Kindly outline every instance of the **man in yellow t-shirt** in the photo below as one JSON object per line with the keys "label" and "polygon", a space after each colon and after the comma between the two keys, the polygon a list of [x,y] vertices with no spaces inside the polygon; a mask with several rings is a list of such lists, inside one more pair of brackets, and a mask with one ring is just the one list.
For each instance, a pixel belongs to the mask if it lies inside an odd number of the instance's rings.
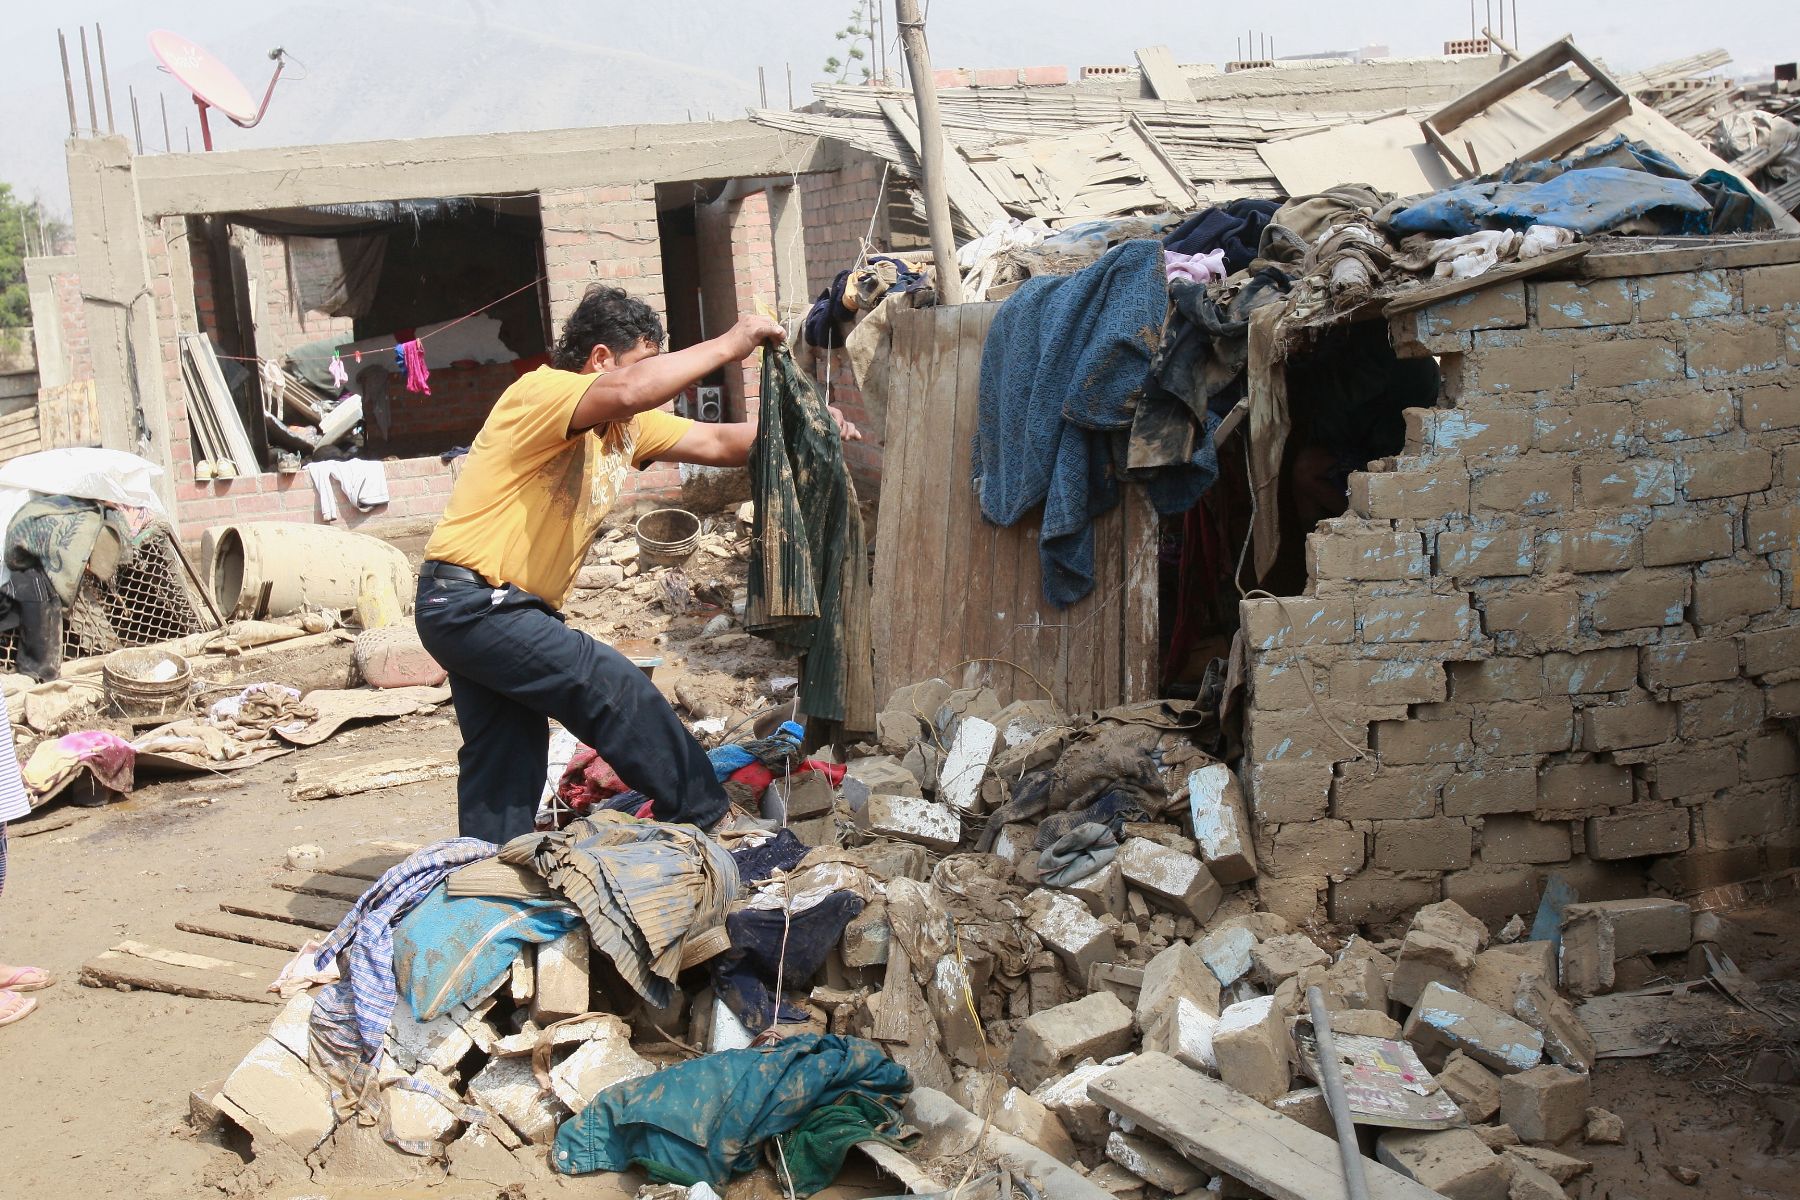
{"label": "man in yellow t-shirt", "polygon": [[[415,621],[425,647],[447,671],[463,740],[458,786],[460,834],[500,843],[531,830],[547,767],[549,718],[554,718],[601,755],[627,785],[651,798],[655,817],[710,828],[724,816],[729,803],[704,751],[644,674],[618,652],[565,624],[559,610],[601,523],[623,489],[627,471],[657,460],[734,467],[748,461],[756,423],[697,423],[656,410],[690,385],[785,338],[778,323],[749,316],[719,338],[664,355],[662,322],[648,306],[617,289],[597,285],[589,290],[561,332],[551,363],[519,379],[501,395],[475,439],[420,571]],[[839,417],[844,437],[860,436]]]}

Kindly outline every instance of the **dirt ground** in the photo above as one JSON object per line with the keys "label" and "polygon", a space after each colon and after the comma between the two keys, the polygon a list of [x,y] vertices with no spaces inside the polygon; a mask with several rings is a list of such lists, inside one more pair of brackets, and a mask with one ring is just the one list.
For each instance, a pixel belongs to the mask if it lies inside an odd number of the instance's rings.
{"label": "dirt ground", "polygon": [[[189,1092],[224,1076],[267,1029],[272,1007],[87,988],[74,982],[81,962],[123,939],[146,936],[234,891],[261,886],[282,868],[288,847],[311,843],[330,855],[427,842],[455,834],[454,783],[432,782],[325,801],[294,802],[289,780],[302,752],[233,775],[150,781],[126,801],[101,809],[52,808],[14,826],[8,885],[0,904],[0,960],[46,966],[61,979],[25,1022],[0,1030],[0,1196],[132,1195],[144,1198],[217,1196],[243,1166],[237,1149],[188,1126]],[[1695,1054],[1676,1074],[1659,1073],[1659,1060],[1607,1060],[1596,1073],[1594,1102],[1622,1115],[1628,1132],[1623,1146],[1578,1148],[1595,1166],[1567,1188],[1582,1200],[1793,1197],[1797,1159],[1768,1154],[1776,1123],[1767,1095],[1729,1075],[1740,1065],[1730,1053]],[[578,624],[633,652],[663,657],[654,679],[667,694],[728,723],[777,702],[794,664],[731,628],[724,636],[702,634],[742,584],[741,556],[730,552],[691,568],[687,588],[713,597],[678,615],[664,610],[660,577],[578,597],[569,607]],[[1725,946],[1749,976],[1766,984],[1800,979],[1800,904],[1732,915]],[[435,713],[347,730],[326,744],[334,750],[454,753],[459,736],[447,705]],[[271,1197],[494,1197],[495,1189],[454,1184],[428,1189],[346,1190],[288,1178],[264,1193]],[[616,1178],[537,1186],[526,1194],[632,1195],[636,1180]],[[291,663],[291,670],[323,683],[348,666],[347,648],[340,658]],[[890,1192],[864,1170],[830,1194],[851,1197]],[[1695,1170],[1697,1183],[1681,1184],[1669,1168]]]}

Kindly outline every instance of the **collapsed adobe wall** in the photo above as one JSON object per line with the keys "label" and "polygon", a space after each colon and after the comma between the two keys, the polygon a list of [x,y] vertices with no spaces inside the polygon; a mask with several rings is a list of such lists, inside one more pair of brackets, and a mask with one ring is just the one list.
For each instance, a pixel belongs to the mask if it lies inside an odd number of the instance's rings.
{"label": "collapsed adobe wall", "polygon": [[1332,920],[1377,923],[1445,897],[1492,921],[1534,909],[1550,871],[1566,873],[1585,899],[1700,890],[1787,870],[1800,862],[1794,718],[1800,716],[1800,624],[1794,616],[1796,539],[1800,534],[1800,264],[1497,286],[1395,319],[1391,332],[1402,353],[1437,353],[1445,373],[1441,407],[1409,411],[1407,452],[1382,471],[1351,476],[1351,512],[1309,535],[1307,595],[1241,603],[1250,661],[1244,780],[1254,804],[1264,901],[1293,918],[1313,917],[1322,899]]}

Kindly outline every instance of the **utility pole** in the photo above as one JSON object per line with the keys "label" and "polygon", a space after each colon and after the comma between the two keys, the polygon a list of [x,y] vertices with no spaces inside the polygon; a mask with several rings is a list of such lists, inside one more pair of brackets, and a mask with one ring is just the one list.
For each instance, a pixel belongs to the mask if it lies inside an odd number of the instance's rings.
{"label": "utility pole", "polygon": [[943,135],[937,95],[922,18],[917,0],[895,0],[896,18],[912,80],[920,130],[921,186],[924,194],[929,235],[937,271],[937,289],[940,303],[955,305],[962,303],[962,290],[945,181],[946,144]]}

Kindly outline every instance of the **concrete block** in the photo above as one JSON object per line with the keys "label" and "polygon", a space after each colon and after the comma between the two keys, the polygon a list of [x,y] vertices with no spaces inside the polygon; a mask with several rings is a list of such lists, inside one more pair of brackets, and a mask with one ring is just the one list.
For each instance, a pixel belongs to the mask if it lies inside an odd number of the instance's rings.
{"label": "concrete block", "polygon": [[1349,763],[1341,765],[1331,787],[1333,817],[1345,820],[1401,820],[1429,817],[1437,811],[1441,789],[1455,769],[1448,765],[1391,765],[1384,762],[1379,769],[1372,763]]}
{"label": "concrete block", "polygon": [[1722,512],[1687,516],[1659,516],[1644,532],[1642,544],[1644,565],[1651,567],[1696,563],[1731,556],[1733,545],[1732,517]]}
{"label": "concrete block", "polygon": [[1330,690],[1335,697],[1354,698],[1361,703],[1375,705],[1419,704],[1440,702],[1447,698],[1448,684],[1442,662],[1416,659],[1356,659],[1333,664],[1330,675]]}
{"label": "concrete block", "polygon": [[1499,639],[1503,649],[1516,653],[1523,649],[1550,649],[1569,645],[1579,632],[1580,597],[1572,592],[1531,590],[1521,586],[1520,590],[1490,593],[1480,600],[1485,632]]}
{"label": "concrete block", "polygon": [[534,1075],[530,1056],[493,1058],[468,1082],[468,1099],[501,1118],[526,1142],[543,1145],[551,1140],[568,1111],[555,1097],[541,1088]]}
{"label": "concrete block", "polygon": [[1553,987],[1554,971],[1521,977],[1517,984],[1513,1007],[1514,1015],[1544,1034],[1546,1056],[1554,1063],[1582,1073],[1591,1072],[1597,1059],[1598,1048],[1592,1035],[1580,1020],[1574,1007]]}
{"label": "concrete block", "polygon": [[1093,1061],[1083,1061],[1059,1077],[1048,1080],[1029,1093],[1055,1116],[1073,1139],[1083,1146],[1097,1146],[1103,1143],[1109,1132],[1108,1111],[1088,1095],[1088,1086],[1116,1065]]}
{"label": "concrete block", "polygon": [[841,948],[845,965],[852,968],[866,968],[885,964],[888,959],[892,933],[885,900],[877,896],[845,927]]}
{"label": "concrete block", "polygon": [[1116,859],[1076,883],[1058,889],[1081,900],[1097,919],[1110,915],[1123,920],[1127,911],[1127,891],[1124,875]]}
{"label": "concrete block", "polygon": [[1508,1147],[1505,1152],[1509,1158],[1530,1163],[1551,1176],[1556,1183],[1563,1186],[1591,1169],[1592,1164],[1585,1160],[1541,1146],[1514,1145]]}
{"label": "concrete block", "polygon": [[1070,1069],[1084,1058],[1103,1059],[1130,1049],[1133,1038],[1133,1013],[1110,992],[1102,991],[1033,1015],[1016,1030],[1008,1067],[1019,1084],[1033,1088]]}
{"label": "concrete block", "polygon": [[1344,821],[1319,821],[1311,823],[1287,825],[1275,830],[1270,861],[1264,864],[1266,873],[1278,876],[1347,876],[1361,870],[1366,854],[1363,834]]}
{"label": "concrete block", "polygon": [[1248,808],[1234,772],[1224,764],[1213,764],[1193,771],[1187,778],[1191,825],[1201,858],[1213,878],[1223,886],[1254,879],[1257,870],[1250,829]]}
{"label": "concrete block", "polygon": [[1463,1111],[1471,1124],[1485,1123],[1501,1109],[1501,1079],[1492,1072],[1459,1050],[1450,1054],[1443,1068],[1436,1073],[1437,1081]]}
{"label": "concrete block", "polygon": [[1405,1005],[1418,1005],[1428,987],[1435,984],[1461,991],[1475,962],[1475,952],[1465,944],[1444,937],[1431,931],[1414,928],[1407,933],[1400,946],[1389,988],[1389,997]]}
{"label": "concrete block", "polygon": [[1596,631],[1604,633],[1681,625],[1691,592],[1691,580],[1686,572],[1662,572],[1638,569],[1628,571],[1594,593],[1590,613]]}
{"label": "concrete block", "polygon": [[1177,942],[1167,947],[1152,958],[1143,970],[1143,981],[1137,999],[1135,1018],[1139,1031],[1146,1034],[1162,1020],[1177,1001],[1185,998],[1216,1018],[1220,1011],[1220,983],[1203,957],[1200,946]]}
{"label": "concrete block", "polygon": [[1330,578],[1354,581],[1394,581],[1425,578],[1429,573],[1429,561],[1423,550],[1423,540],[1420,534],[1377,527],[1369,530],[1345,529],[1327,523],[1307,536],[1307,556],[1309,569],[1314,578]]}
{"label": "concrete block", "polygon": [[634,1052],[631,1046],[631,1030],[620,1018],[607,1014],[595,1021],[593,1034],[566,1059],[550,1071],[551,1091],[572,1112],[581,1112],[601,1091],[618,1083],[650,1074],[657,1068]]}
{"label": "concrete block", "polygon": [[1019,1088],[1009,1088],[994,1107],[991,1118],[994,1128],[1020,1138],[1062,1162],[1069,1163],[1074,1161],[1076,1150],[1074,1142],[1058,1117],[1041,1102]]}
{"label": "concrete block", "polygon": [[1264,988],[1272,991],[1286,980],[1298,975],[1308,967],[1323,966],[1329,964],[1329,956],[1303,933],[1288,933],[1261,941],[1251,952],[1255,977]]}
{"label": "concrete block", "polygon": [[1240,601],[1241,624],[1250,648],[1256,652],[1303,646],[1343,644],[1351,641],[1354,630],[1354,613],[1350,600],[1295,597],[1279,599],[1248,599]]}
{"label": "concrete block", "polygon": [[1406,720],[1375,722],[1372,727],[1373,744],[1382,764],[1398,765],[1421,764],[1452,764],[1467,761],[1473,757],[1474,744],[1472,739],[1470,720],[1466,717],[1429,718],[1416,716]]}
{"label": "concrete block", "polygon": [[1220,1018],[1186,996],[1181,996],[1157,1018],[1144,1034],[1143,1046],[1144,1050],[1163,1052],[1197,1070],[1217,1073],[1218,1067],[1215,1044]]}
{"label": "concrete block", "polygon": [[1288,1092],[1270,1103],[1268,1107],[1276,1113],[1294,1120],[1318,1133],[1335,1138],[1335,1127],[1322,1089],[1315,1087],[1307,1087]]}
{"label": "concrete block", "polygon": [[1543,767],[1538,776],[1538,814],[1548,819],[1578,815],[1587,812],[1600,812],[1631,803],[1634,795],[1631,769],[1612,763],[1595,761],[1559,763]]}
{"label": "concrete block", "polygon": [[1502,1012],[1514,1013],[1515,1001],[1526,977],[1555,979],[1556,975],[1556,944],[1549,941],[1533,941],[1492,946],[1478,955],[1466,982],[1465,994]]}
{"label": "concrete block", "polygon": [[1534,294],[1539,325],[1543,329],[1586,328],[1616,324],[1629,324],[1633,318],[1633,299],[1628,279],[1605,279],[1583,283],[1559,281],[1533,284],[1530,289]]}
{"label": "concrete block", "polygon": [[1576,914],[1595,913],[1612,926],[1615,958],[1625,958],[1640,954],[1669,954],[1684,953],[1691,943],[1693,910],[1689,904],[1672,899],[1642,898],[1587,903],[1570,907],[1578,910]]}
{"label": "concrete block", "polygon": [[1538,1065],[1543,1057],[1543,1035],[1519,1020],[1436,982],[1427,985],[1403,1027],[1404,1036],[1423,1052],[1462,1050],[1480,1064],[1500,1074],[1513,1074]]}
{"label": "concrete block", "polygon": [[1683,393],[1666,397],[1647,399],[1640,403],[1638,425],[1640,434],[1652,443],[1665,443],[1720,436],[1732,430],[1737,423],[1730,393],[1721,390]]}
{"label": "concrete block", "polygon": [[1222,987],[1228,987],[1249,973],[1253,965],[1253,951],[1257,943],[1256,935],[1249,929],[1239,924],[1210,932],[1197,945],[1202,959]]}
{"label": "concrete block", "polygon": [[263,1037],[226,1078],[218,1093],[221,1109],[231,1116],[234,1107],[302,1156],[311,1152],[338,1124],[326,1085],[307,1065],[273,1037]]}
{"label": "concrete block", "polygon": [[1509,1176],[1505,1163],[1469,1130],[1419,1131],[1391,1130],[1379,1135],[1376,1158],[1384,1165],[1451,1200],[1508,1200]]}
{"label": "concrete block", "polygon": [[887,755],[856,759],[846,766],[846,778],[859,780],[865,784],[870,794],[923,797],[917,778],[902,765],[898,757]]}
{"label": "concrete block", "polygon": [[1570,826],[1565,822],[1540,821],[1528,816],[1495,815],[1482,819],[1481,858],[1484,864],[1497,865],[1564,862],[1571,858]]}
{"label": "concrete block", "polygon": [[[1515,758],[1570,750],[1575,740],[1574,710],[1569,700],[1546,698],[1524,702],[1497,702],[1478,707],[1475,723],[1479,729],[1474,740],[1485,754],[1497,757]],[[1465,761],[1473,755],[1463,755]]]}
{"label": "concrete block", "polygon": [[[1694,619],[1703,626],[1774,611],[1782,604],[1781,578],[1778,573],[1758,568],[1738,569],[1720,563],[1717,569],[1696,572],[1693,607]],[[1730,553],[1728,544],[1724,553]]]}
{"label": "concrete block", "polygon": [[1200,923],[1206,921],[1217,908],[1222,897],[1222,891],[1204,863],[1196,858],[1173,851],[1147,839],[1131,838],[1121,846],[1115,861],[1123,872],[1127,885],[1143,893],[1157,906]]}
{"label": "concrete block", "polygon": [[1634,648],[1626,647],[1573,653],[1549,653],[1544,658],[1546,692],[1557,695],[1585,695],[1626,690],[1635,686],[1637,681],[1637,654]]}
{"label": "concrete block", "polygon": [[1209,1175],[1189,1163],[1173,1150],[1153,1139],[1116,1132],[1109,1134],[1106,1144],[1107,1157],[1148,1184],[1174,1196],[1180,1196],[1206,1186]]}
{"label": "concrete block", "polygon": [[1537,803],[1538,780],[1536,771],[1530,768],[1512,768],[1470,767],[1446,778],[1441,793],[1443,815],[1464,817],[1532,811]]}
{"label": "concrete block", "polygon": [[586,927],[581,926],[549,942],[537,946],[535,955],[536,977],[531,1010],[533,1020],[541,1027],[591,1011],[589,975],[590,944]]}
{"label": "concrete block", "polygon": [[1510,1174],[1508,1200],[1567,1200],[1567,1195],[1554,1178],[1533,1163],[1510,1152],[1502,1153]]}
{"label": "concrete block", "polygon": [[1649,459],[1623,462],[1582,464],[1576,471],[1582,506],[1602,510],[1673,504],[1676,498],[1675,465],[1667,460]]}
{"label": "concrete block", "polygon": [[1561,513],[1572,507],[1574,499],[1574,466],[1553,461],[1533,462],[1528,460],[1503,464],[1495,469],[1473,475],[1471,487],[1471,511],[1531,515]]}
{"label": "concrete block", "polygon": [[1496,867],[1484,865],[1469,870],[1451,873],[1442,878],[1444,897],[1459,904],[1481,919],[1493,925],[1499,925],[1516,915],[1535,913],[1543,890],[1537,871],[1530,867]]}
{"label": "concrete block", "polygon": [[[1529,529],[1494,531],[1444,531],[1436,538],[1435,551],[1438,573],[1460,580],[1468,578],[1504,578],[1531,574],[1535,560],[1534,543]],[[1528,420],[1527,414],[1516,414],[1522,423]]]}
{"label": "concrete block", "polygon": [[1558,978],[1563,991],[1583,998],[1610,991],[1614,982],[1614,963],[1616,958],[1613,926],[1600,913],[1582,910],[1582,906],[1572,904],[1573,914],[1565,910],[1563,927],[1559,945]]}
{"label": "concrete block", "polygon": [[1331,1020],[1333,1031],[1340,1034],[1382,1038],[1392,1040],[1402,1037],[1402,1025],[1384,1013],[1371,1009],[1352,1008],[1332,1011]]}
{"label": "concrete block", "polygon": [[1286,1093],[1291,1082],[1290,1045],[1285,1024],[1272,996],[1263,996],[1233,1004],[1222,1013],[1214,1037],[1214,1051],[1221,1079],[1229,1086],[1265,1104]]}
{"label": "concrete block", "polygon": [[856,819],[858,826],[871,833],[917,844],[940,853],[951,853],[961,845],[961,814],[949,806],[910,796],[873,794]]}
{"label": "concrete block", "polygon": [[1437,879],[1406,878],[1385,872],[1370,870],[1330,886],[1329,911],[1332,920],[1349,925],[1356,925],[1393,920],[1423,904],[1431,903],[1439,898],[1440,886]]}
{"label": "concrete block", "polygon": [[1582,1140],[1589,1144],[1604,1145],[1616,1145],[1623,1144],[1625,1133],[1623,1120],[1616,1114],[1602,1107],[1590,1107],[1587,1111]]}
{"label": "concrete block", "polygon": [[1630,404],[1618,401],[1545,408],[1534,412],[1534,449],[1551,453],[1590,453],[1607,451],[1618,452],[1626,447],[1634,415]]}
{"label": "concrete block", "polygon": [[1375,827],[1373,864],[1378,868],[1398,872],[1422,872],[1456,870],[1468,867],[1471,861],[1473,831],[1468,823],[1458,818],[1434,818],[1418,820],[1378,822]]}
{"label": "concrete block", "polygon": [[1393,961],[1373,949],[1367,941],[1354,936],[1341,950],[1336,961],[1325,971],[1322,989],[1330,1005],[1347,1009],[1368,1009],[1385,1012],[1389,1001],[1388,977],[1394,968]]}
{"label": "concrete block", "polygon": [[1586,824],[1586,840],[1589,857],[1601,860],[1617,860],[1680,853],[1691,845],[1690,819],[1687,809],[1677,807],[1620,812],[1610,816],[1589,818]]}
{"label": "concrete block", "polygon": [[1113,961],[1117,953],[1116,943],[1111,931],[1097,920],[1082,901],[1070,895],[1039,891],[1027,899],[1032,911],[1026,924],[1060,960],[1071,977],[1084,982],[1092,966]]}
{"label": "concrete block", "polygon": [[1503,1078],[1500,1082],[1501,1115],[1504,1123],[1510,1125],[1524,1142],[1557,1144],[1579,1133],[1585,1125],[1590,1093],[1589,1077],[1558,1066],[1545,1065]]}
{"label": "concrete block", "polygon": [[961,813],[978,814],[983,811],[981,787],[998,739],[998,729],[993,723],[976,716],[965,716],[959,721],[939,778],[938,799]]}

